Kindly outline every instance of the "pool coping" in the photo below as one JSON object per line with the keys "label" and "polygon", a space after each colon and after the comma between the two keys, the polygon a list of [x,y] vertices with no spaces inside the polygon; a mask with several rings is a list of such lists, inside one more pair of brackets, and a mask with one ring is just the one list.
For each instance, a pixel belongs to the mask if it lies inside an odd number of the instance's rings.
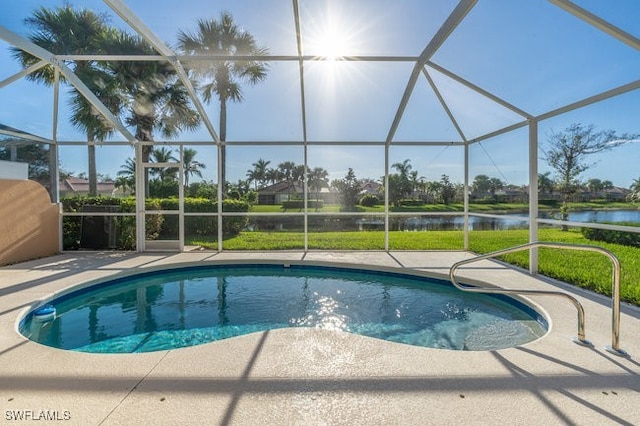
{"label": "pool coping", "polygon": [[[129,278],[147,277],[154,278],[165,272],[172,272],[188,270],[196,270],[219,267],[244,267],[255,268],[270,267],[275,271],[292,268],[297,268],[311,270],[320,270],[355,271],[359,273],[371,273],[382,276],[423,278],[455,290],[451,281],[443,277],[417,270],[401,270],[397,268],[383,267],[350,263],[340,263],[309,261],[285,261],[231,260],[229,261],[183,262],[149,267],[142,271],[122,271],[107,277],[74,284],[58,291],[42,300],[35,301],[29,306],[22,310],[20,314],[16,319],[16,331],[30,340],[40,344],[26,335],[21,331],[25,324],[34,313],[42,308],[53,308],[50,304],[58,304],[70,298],[77,297],[86,292],[118,285]],[[551,329],[549,316],[542,306],[522,295],[516,294],[495,294],[485,293],[488,297],[500,300],[525,313],[539,323],[544,332],[534,339],[517,345],[523,346],[533,341],[543,338],[549,333]],[[470,278],[468,278],[459,283],[466,287],[498,288],[495,285]],[[125,354],[128,352],[105,352],[95,351],[102,354],[119,353]],[[155,350],[169,350],[182,348],[182,347]],[[210,342],[198,343],[193,345],[210,343],[216,340]],[[53,345],[52,348],[63,349]],[[504,348],[484,349],[495,350]]]}
{"label": "pool coping", "polygon": [[[551,329],[544,337],[521,347],[485,352],[451,351],[416,347],[348,334],[311,329],[285,329],[253,334],[182,349],[141,354],[105,354],[71,353],[35,344],[16,334],[15,325],[32,301],[84,281],[101,279],[114,273],[170,263],[255,261],[280,264],[294,261],[335,265],[349,263],[358,266],[377,265],[404,273],[415,271],[444,279],[452,262],[473,256],[465,252],[253,252],[193,253],[71,253],[0,268],[0,399],[5,421],[18,412],[47,410],[70,416],[70,424],[198,423],[237,424],[438,424],[473,420],[477,423],[566,423],[629,424],[640,423],[640,368],[639,357],[640,310],[625,305],[622,316],[621,345],[631,356],[627,358],[617,357],[602,349],[610,343],[611,313],[607,299],[581,290],[571,291],[585,306],[587,317],[587,336],[596,346],[586,349],[569,341],[576,331],[575,310],[568,303],[539,296],[526,298],[545,311]],[[493,284],[547,289],[568,286],[549,280],[540,280],[494,261],[485,261],[459,271],[461,277],[471,276]]]}

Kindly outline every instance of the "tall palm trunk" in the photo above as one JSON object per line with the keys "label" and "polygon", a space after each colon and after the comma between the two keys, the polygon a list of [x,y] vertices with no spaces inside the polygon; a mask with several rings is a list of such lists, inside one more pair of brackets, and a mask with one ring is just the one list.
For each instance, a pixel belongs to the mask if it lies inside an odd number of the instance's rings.
{"label": "tall palm trunk", "polygon": [[93,132],[89,131],[87,135],[88,143],[88,171],[89,187],[89,191],[88,195],[94,197],[98,195],[97,190],[97,179],[96,156],[96,151],[95,147],[94,142]]}
{"label": "tall palm trunk", "polygon": [[[136,139],[141,142],[148,142],[153,140],[154,117],[147,115],[138,115],[134,113],[136,126]],[[150,162],[150,157],[153,150],[153,145],[142,145],[142,156],[141,161],[143,164],[144,184],[144,191],[145,197],[149,197],[149,170],[144,164]],[[138,102],[145,106],[149,104],[135,99],[134,103]],[[134,105],[134,111],[136,108]]]}
{"label": "tall palm trunk", "polygon": [[223,96],[220,100],[220,136],[221,146],[220,151],[221,167],[220,176],[221,182],[218,183],[222,188],[222,197],[225,198],[226,190],[226,147],[225,143],[226,139],[226,127],[227,115],[226,100]]}

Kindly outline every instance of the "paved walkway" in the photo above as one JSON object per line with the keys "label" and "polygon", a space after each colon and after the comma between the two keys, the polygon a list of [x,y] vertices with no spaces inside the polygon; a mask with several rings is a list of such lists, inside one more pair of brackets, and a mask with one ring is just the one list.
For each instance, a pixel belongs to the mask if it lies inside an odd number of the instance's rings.
{"label": "paved walkway", "polygon": [[[16,322],[32,303],[65,288],[125,271],[132,271],[180,262],[222,262],[252,260],[283,262],[323,262],[371,265],[444,275],[453,262],[472,255],[462,252],[323,252],[227,253],[192,252],[179,254],[75,253],[0,268],[0,421],[10,424],[43,423],[41,410],[68,420],[54,423],[86,425],[151,424],[327,425],[558,424],[640,424],[640,310],[626,307],[622,315],[621,348],[630,353],[629,359],[613,355],[602,348],[612,342],[610,300],[582,291],[575,293],[586,308],[587,338],[596,345],[589,349],[570,342],[576,331],[576,310],[564,299],[540,296],[530,299],[541,307],[551,320],[551,333],[523,347],[487,352],[449,351],[410,346],[339,332],[298,328],[274,330],[183,349],[142,354],[111,355],[70,352],[49,348],[26,340],[16,332]],[[507,287],[552,288],[557,286],[485,260],[461,270],[461,275]],[[18,416],[41,417],[40,421],[18,422],[13,420]]]}

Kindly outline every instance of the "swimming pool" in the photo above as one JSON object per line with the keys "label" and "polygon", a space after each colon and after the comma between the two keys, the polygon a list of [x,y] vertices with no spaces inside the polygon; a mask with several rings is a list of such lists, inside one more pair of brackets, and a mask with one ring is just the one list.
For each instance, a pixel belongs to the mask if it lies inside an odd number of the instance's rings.
{"label": "swimming pool", "polygon": [[68,350],[103,353],[131,353],[164,350],[196,345],[265,330],[288,327],[313,327],[353,333],[410,345],[459,350],[490,350],[516,346],[535,340],[545,334],[548,327],[545,318],[529,305],[511,297],[460,292],[447,281],[393,272],[306,265],[239,264],[235,265],[206,265],[174,267],[115,278],[68,292],[47,302],[55,311],[55,316],[39,317],[42,311],[32,310],[20,321],[19,330],[27,338],[45,345]]}

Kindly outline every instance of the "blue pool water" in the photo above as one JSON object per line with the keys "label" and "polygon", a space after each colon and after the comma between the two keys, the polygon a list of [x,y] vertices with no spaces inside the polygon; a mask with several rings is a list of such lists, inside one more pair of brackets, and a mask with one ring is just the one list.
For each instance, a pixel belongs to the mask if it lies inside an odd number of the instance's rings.
{"label": "blue pool water", "polygon": [[99,353],[131,353],[164,350],[196,345],[259,331],[287,327],[311,327],[344,331],[411,345],[461,350],[492,350],[524,344],[542,336],[548,327],[544,318],[527,305],[512,298],[460,292],[447,282],[403,274],[313,266],[243,265],[201,266],[150,272],[111,280],[72,292],[48,302],[56,308],[56,319],[42,321],[30,313],[21,322],[19,331],[32,340],[56,348]]}

